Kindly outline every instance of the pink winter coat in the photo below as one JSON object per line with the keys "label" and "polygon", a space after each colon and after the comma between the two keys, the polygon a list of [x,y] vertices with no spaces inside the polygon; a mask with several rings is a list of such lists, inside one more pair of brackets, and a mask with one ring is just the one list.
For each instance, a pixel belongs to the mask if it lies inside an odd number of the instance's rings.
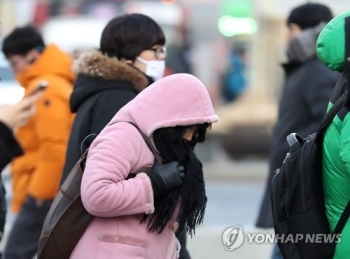
{"label": "pink winter coat", "polygon": [[150,179],[146,173],[139,173],[133,178],[126,179],[130,173],[135,172],[144,167],[152,167],[155,158],[136,129],[124,121],[132,121],[152,140],[153,132],[157,129],[165,127],[182,126],[215,122],[219,119],[215,114],[209,95],[204,85],[196,77],[186,74],[176,74],[164,78],[156,82],[143,91],[116,114],[110,123],[119,122],[105,128],[91,145],[88,156],[86,168],[83,177],[81,189],[81,195],[83,203],[88,212],[95,216],[70,257],[71,259],[173,259],[178,258],[180,246],[175,236],[177,212],[162,233],[158,235],[147,231],[148,220],[144,223],[140,223],[144,213],[150,214],[154,213],[153,193]]}

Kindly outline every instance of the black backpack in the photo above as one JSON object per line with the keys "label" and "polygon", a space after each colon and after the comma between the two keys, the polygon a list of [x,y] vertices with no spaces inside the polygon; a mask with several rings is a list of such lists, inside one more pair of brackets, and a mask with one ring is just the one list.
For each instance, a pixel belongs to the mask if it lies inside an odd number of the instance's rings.
{"label": "black backpack", "polygon": [[[350,215],[350,201],[349,201],[336,226],[332,234],[330,231],[329,225],[326,215],[324,203],[323,185],[322,178],[322,148],[324,133],[330,123],[340,110],[343,107],[349,103],[349,92],[345,91],[323,118],[318,131],[304,139],[299,136],[295,133],[290,134],[287,138],[290,149],[280,169],[276,170],[275,174],[272,181],[272,205],[275,233],[275,237],[284,259],[308,259],[312,258],[323,259],[329,259],[333,258],[336,245],[340,240],[340,235]],[[350,75],[348,71],[350,60],[345,62],[347,68],[338,81],[335,87],[334,92],[343,87],[349,81]],[[350,35],[346,35],[346,42],[350,43]],[[346,47],[346,56],[350,56],[350,50]],[[348,18],[346,22],[350,26],[350,21]]]}

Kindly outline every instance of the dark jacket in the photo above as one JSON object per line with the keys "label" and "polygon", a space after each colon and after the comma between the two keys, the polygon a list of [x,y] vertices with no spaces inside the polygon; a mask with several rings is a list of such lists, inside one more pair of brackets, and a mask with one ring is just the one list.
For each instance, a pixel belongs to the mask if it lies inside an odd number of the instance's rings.
{"label": "dark jacket", "polygon": [[146,88],[148,84],[148,80],[146,76],[136,69],[124,63],[122,63],[115,58],[110,58],[96,51],[83,54],[74,65],[74,70],[78,75],[70,101],[71,111],[76,114],[71,133],[66,154],[66,160],[62,177],[61,182],[65,180],[69,173],[81,156],[91,144],[94,136],[87,137],[91,134],[97,135],[109,123],[112,118],[119,110],[122,107],[131,100],[141,91]]}
{"label": "dark jacket", "polygon": [[273,223],[271,201],[271,183],[273,174],[281,165],[289,149],[286,138],[289,134],[295,132],[304,138],[316,131],[327,109],[327,105],[332,91],[339,77],[339,73],[331,71],[316,58],[313,58],[303,64],[291,63],[284,65],[286,75],[286,79],[279,106],[278,117],[277,122],[272,133],[272,137],[270,150],[269,171],[269,176],[267,180],[266,188],[259,214],[257,222],[257,227],[264,228],[273,228]]}
{"label": "dark jacket", "polygon": [[[12,131],[4,124],[0,121],[0,173],[4,169],[7,164],[10,163],[13,158],[22,155],[23,153],[22,149],[14,137]],[[1,231],[0,241],[4,230],[5,221],[7,208],[5,196],[5,190],[2,182],[2,178],[0,174],[0,233]]]}
{"label": "dark jacket", "polygon": [[14,137],[12,132],[6,125],[1,122],[0,123],[0,171],[2,171],[8,163],[10,163],[13,158],[22,155],[23,153],[22,149]]}

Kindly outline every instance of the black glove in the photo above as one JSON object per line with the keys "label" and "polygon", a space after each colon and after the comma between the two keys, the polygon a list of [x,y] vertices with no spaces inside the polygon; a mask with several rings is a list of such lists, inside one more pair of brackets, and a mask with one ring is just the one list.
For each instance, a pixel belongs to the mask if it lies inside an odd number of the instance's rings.
{"label": "black glove", "polygon": [[154,198],[159,198],[167,192],[173,188],[180,186],[182,184],[185,177],[185,171],[184,167],[175,161],[171,162],[167,164],[161,164],[156,160],[149,175],[151,181],[154,194]]}

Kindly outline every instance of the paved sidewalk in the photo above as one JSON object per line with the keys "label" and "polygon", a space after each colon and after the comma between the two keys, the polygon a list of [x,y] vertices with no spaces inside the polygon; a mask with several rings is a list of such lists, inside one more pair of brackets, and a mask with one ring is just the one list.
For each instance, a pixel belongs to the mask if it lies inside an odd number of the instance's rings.
{"label": "paved sidewalk", "polygon": [[203,165],[205,177],[206,180],[233,181],[241,180],[252,181],[265,181],[267,176],[268,170],[268,162],[265,160],[251,160],[243,161],[221,160],[216,160],[208,162],[203,162]]}
{"label": "paved sidewalk", "polygon": [[[273,244],[249,244],[246,239],[242,246],[232,251],[226,251],[223,244],[221,235],[224,229],[217,227],[203,227],[198,229],[196,236],[193,238],[188,238],[188,248],[191,255],[192,259],[270,259],[272,251]],[[245,228],[243,225],[244,230],[250,233],[273,233],[272,229],[267,231],[265,230],[261,230],[247,226]]]}
{"label": "paved sidewalk", "polygon": [[[224,259],[228,258],[247,259],[270,259],[273,246],[273,244],[249,244],[246,242],[239,248],[233,251],[226,251],[222,241],[222,234],[227,228],[235,226],[241,226],[245,233],[273,233],[272,229],[266,230],[258,229],[254,227],[263,193],[265,188],[265,180],[239,180],[234,177],[237,180],[227,181],[207,181],[206,186],[208,201],[204,224],[198,228],[194,237],[188,239],[188,247],[193,259]],[[240,164],[242,173],[251,171],[253,172],[256,165],[260,165],[253,163],[250,165],[244,164]],[[228,169],[231,166],[227,165]],[[209,174],[213,173],[208,171]]]}

